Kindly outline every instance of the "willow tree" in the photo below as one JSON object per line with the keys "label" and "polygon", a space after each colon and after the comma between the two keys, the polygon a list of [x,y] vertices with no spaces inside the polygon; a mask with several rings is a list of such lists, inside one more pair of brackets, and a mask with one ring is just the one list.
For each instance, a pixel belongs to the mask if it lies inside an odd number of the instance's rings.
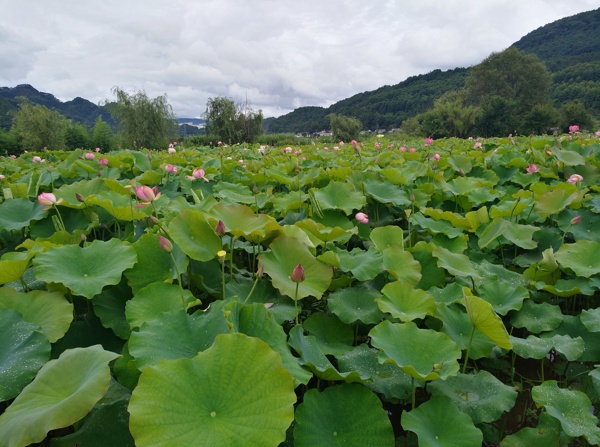
{"label": "willow tree", "polygon": [[134,149],[147,148],[165,148],[177,135],[177,126],[174,115],[165,95],[150,99],[143,90],[130,94],[115,86],[113,92],[116,96],[116,102],[108,103],[106,105],[112,116],[119,123],[121,147]]}

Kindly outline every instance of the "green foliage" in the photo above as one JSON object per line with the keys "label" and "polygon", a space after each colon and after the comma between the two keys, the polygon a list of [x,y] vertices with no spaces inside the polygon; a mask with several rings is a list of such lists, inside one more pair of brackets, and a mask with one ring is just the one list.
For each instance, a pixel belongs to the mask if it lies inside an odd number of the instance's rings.
{"label": "green foliage", "polygon": [[102,118],[103,117],[98,117],[95,123],[90,140],[90,146],[94,148],[99,148],[106,152],[113,150],[115,147],[114,140],[114,136],[112,131],[110,127]]}
{"label": "green foliage", "polygon": [[206,134],[216,136],[219,140],[229,144],[244,142],[253,142],[260,135],[264,132],[262,127],[263,117],[261,110],[255,111],[249,108],[247,105],[243,107],[236,104],[231,98],[221,97],[209,98],[204,116],[206,123]]}
{"label": "green foliage", "polygon": [[78,148],[83,149],[89,148],[89,139],[88,132],[82,124],[76,124],[69,122],[65,131],[65,143],[66,149],[73,150]]}
{"label": "green foliage", "polygon": [[120,140],[122,146],[130,149],[151,148],[156,149],[165,147],[177,136],[175,118],[165,95],[150,99],[143,90],[130,94],[116,86],[112,91],[116,96],[116,102],[107,103],[106,105],[114,119],[118,121],[120,129]]}
{"label": "green foliage", "polygon": [[335,114],[330,114],[329,116],[330,126],[335,140],[346,141],[350,141],[358,138],[359,135],[362,128],[361,122],[357,119],[353,117]]}
{"label": "green foliage", "polygon": [[0,129],[0,155],[17,155],[22,152],[22,150],[19,143],[18,134],[16,133],[16,129],[13,129],[9,132]]}
{"label": "green foliage", "polygon": [[[466,104],[464,91],[452,91],[445,94],[435,101],[433,109],[426,112],[420,116],[422,122],[421,127],[422,133],[433,138],[454,137],[464,138],[471,135],[477,120],[481,114],[481,109],[475,106]],[[408,131],[408,130],[403,123],[403,130]]]}
{"label": "green foliage", "polygon": [[593,120],[589,110],[580,102],[570,102],[562,105],[560,109],[560,127],[564,132],[568,132],[571,125],[578,125],[581,130],[592,130]]}
{"label": "green foliage", "polygon": [[35,105],[25,99],[20,103],[19,108],[15,115],[13,126],[20,140],[22,147],[29,150],[41,150],[43,147],[51,150],[61,150],[65,148],[65,134],[67,127],[67,121],[59,112],[49,109],[41,105]]}

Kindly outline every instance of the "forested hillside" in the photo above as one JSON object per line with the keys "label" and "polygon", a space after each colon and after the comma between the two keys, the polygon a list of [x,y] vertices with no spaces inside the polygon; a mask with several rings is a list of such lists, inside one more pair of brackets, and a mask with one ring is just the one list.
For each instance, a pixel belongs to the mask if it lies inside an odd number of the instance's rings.
{"label": "forested hillside", "polygon": [[[595,115],[600,114],[600,9],[565,18],[544,26],[528,34],[513,45],[524,52],[536,55],[548,68],[552,73],[553,83],[551,89],[550,98],[556,108],[568,102],[579,101]],[[412,77],[393,86],[385,86],[373,91],[358,94],[334,104],[327,108],[317,107],[303,107],[271,121],[268,129],[268,133],[285,132],[315,132],[328,127],[327,114],[334,113],[357,117],[362,123],[364,129],[392,128],[397,127],[405,120],[415,116],[432,107],[435,100],[441,97],[444,93],[462,88],[469,73],[469,68],[458,68],[444,72],[437,70],[427,74]]]}

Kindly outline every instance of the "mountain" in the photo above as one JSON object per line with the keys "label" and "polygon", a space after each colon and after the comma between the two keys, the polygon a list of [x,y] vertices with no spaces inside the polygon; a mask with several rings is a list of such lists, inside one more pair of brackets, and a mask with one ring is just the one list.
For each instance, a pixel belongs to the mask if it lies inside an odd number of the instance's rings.
{"label": "mountain", "polygon": [[[427,74],[411,77],[404,81],[392,86],[385,86],[373,91],[363,92],[338,102],[326,108],[320,107],[302,107],[268,122],[268,133],[289,132],[316,132],[329,127],[327,114],[334,113],[356,117],[362,122],[364,129],[376,130],[380,128],[387,129],[400,126],[401,122],[432,107],[435,100],[445,92],[460,89],[463,85],[469,73],[469,68],[458,68],[447,71],[435,70]],[[532,31],[512,45],[525,52],[535,54],[544,62],[553,74],[553,84],[551,98],[557,106],[570,101],[580,101],[588,108],[600,115],[600,8],[561,19]]]}
{"label": "mountain", "polygon": [[22,84],[15,87],[0,87],[0,128],[7,130],[9,129],[12,121],[11,112],[18,110],[19,98],[24,97],[34,104],[39,104],[51,109],[56,110],[69,119],[81,123],[91,129],[99,116],[110,125],[114,127],[115,123],[110,114],[106,108],[95,104],[83,98],[79,97],[67,102],[62,102],[51,94],[39,91],[29,84]]}

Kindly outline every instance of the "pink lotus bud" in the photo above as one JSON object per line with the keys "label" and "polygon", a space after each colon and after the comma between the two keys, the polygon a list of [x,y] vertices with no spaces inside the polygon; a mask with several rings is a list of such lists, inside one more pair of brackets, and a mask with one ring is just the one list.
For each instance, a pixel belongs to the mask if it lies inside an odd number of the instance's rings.
{"label": "pink lotus bud", "polygon": [[572,184],[576,184],[582,181],[583,181],[583,177],[581,175],[577,174],[573,174],[568,178],[567,182]]}
{"label": "pink lotus bud", "polygon": [[304,269],[301,264],[298,264],[294,269],[290,277],[290,278],[293,282],[300,283],[304,281],[305,277],[305,273]]}
{"label": "pink lotus bud", "polygon": [[171,253],[173,249],[173,246],[170,240],[166,238],[161,235],[158,236],[159,240],[159,245],[162,250],[168,253]]}
{"label": "pink lotus bud", "polygon": [[410,153],[412,153],[416,152],[416,149],[413,147],[412,146],[409,150]]}
{"label": "pink lotus bud", "polygon": [[434,161],[436,161],[440,160],[440,155],[437,153],[436,153],[430,158]]}
{"label": "pink lotus bud", "polygon": [[43,162],[42,161],[41,157],[37,156],[33,156],[32,161],[35,163]]}
{"label": "pink lotus bud", "polygon": [[168,149],[168,153],[171,154],[172,154],[176,153],[176,149],[173,147],[169,147]]}
{"label": "pink lotus bud", "polygon": [[107,166],[109,162],[110,161],[106,158],[100,158],[98,161],[101,166]]}
{"label": "pink lotus bud", "polygon": [[364,224],[368,224],[369,220],[368,221],[368,216],[364,213],[362,212],[360,212],[356,214],[355,217],[357,221]]}
{"label": "pink lotus bud", "polygon": [[80,193],[76,193],[75,196],[78,201],[82,203],[86,202],[85,201],[85,199]]}
{"label": "pink lotus bud", "polygon": [[259,265],[256,275],[257,280],[258,279],[262,278],[262,277],[264,273],[264,267],[261,263],[261,265]]}
{"label": "pink lotus bud", "polygon": [[100,147],[96,147],[95,150],[96,152],[100,152],[101,150],[101,148]]}
{"label": "pink lotus bud", "polygon": [[532,173],[540,171],[539,170],[535,164],[530,164],[528,168],[526,168],[526,172],[528,173]]}
{"label": "pink lotus bud", "polygon": [[165,168],[166,172],[170,173],[171,174],[175,174],[178,172],[178,168],[175,166],[171,164],[167,164]]}
{"label": "pink lotus bud", "polygon": [[89,160],[91,160],[95,159],[95,154],[90,152],[89,152],[85,154],[85,158]]}
{"label": "pink lotus bud", "polygon": [[137,197],[144,202],[151,202],[158,199],[160,197],[160,193],[158,191],[157,187],[151,188],[145,185],[144,186],[140,186],[135,189]]}
{"label": "pink lotus bud", "polygon": [[581,219],[581,216],[579,215],[571,219],[570,224],[571,225],[575,225],[579,223]]}
{"label": "pink lotus bud", "polygon": [[425,145],[427,145],[427,146],[432,144],[434,140],[432,140],[434,139],[429,137],[425,139]]}
{"label": "pink lotus bud", "polygon": [[154,224],[159,224],[159,222],[158,218],[153,215],[151,215],[147,218]]}
{"label": "pink lotus bud", "polygon": [[404,153],[405,151],[406,153],[407,148],[405,146],[401,146],[400,149],[400,151]]}
{"label": "pink lotus bud", "polygon": [[58,203],[60,203],[59,202],[56,197],[53,193],[46,192],[38,195],[38,203],[42,206],[52,206]]}
{"label": "pink lotus bud", "polygon": [[218,234],[216,235],[222,236],[225,234],[226,230],[225,226],[222,220],[219,220],[216,225],[215,230],[215,232]]}
{"label": "pink lotus bud", "polygon": [[574,133],[575,133],[579,131],[579,126],[577,125],[573,125],[569,126],[569,132]]}

